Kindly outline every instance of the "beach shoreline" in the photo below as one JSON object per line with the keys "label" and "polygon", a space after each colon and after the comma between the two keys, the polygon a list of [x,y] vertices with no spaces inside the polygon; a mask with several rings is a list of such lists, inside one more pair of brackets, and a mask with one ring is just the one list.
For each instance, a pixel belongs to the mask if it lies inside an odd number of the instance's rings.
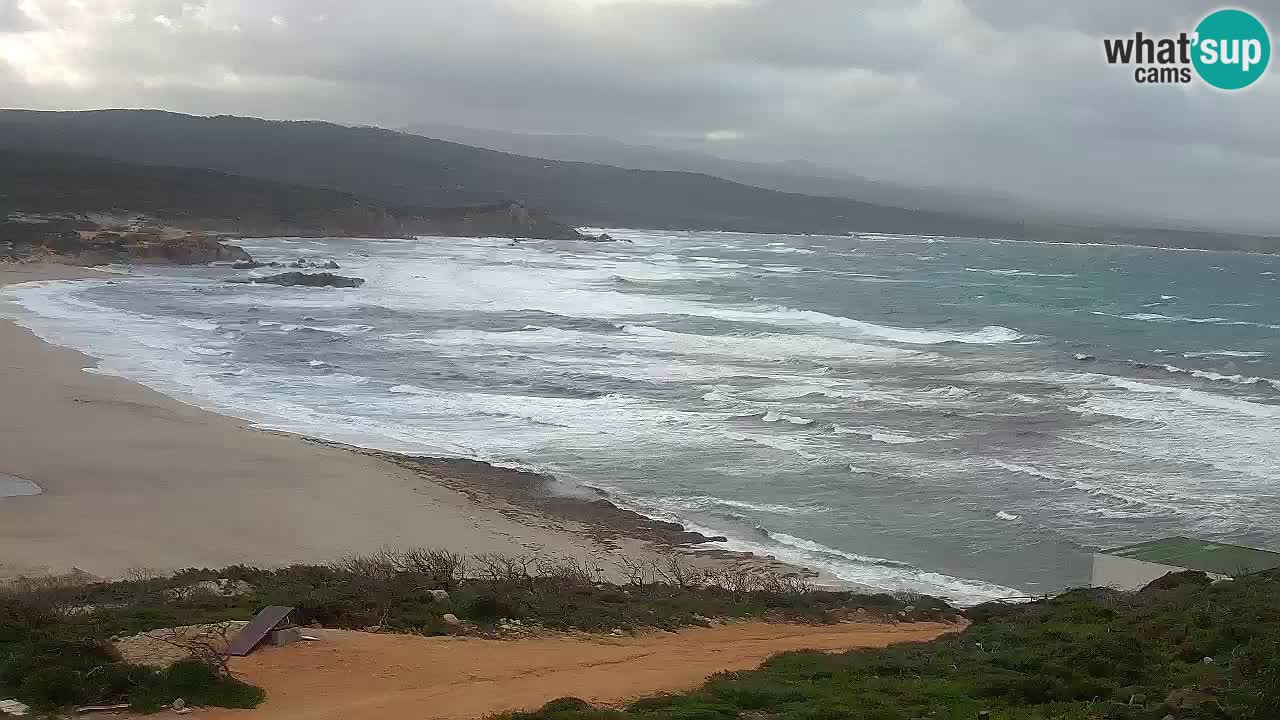
{"label": "beach shoreline", "polygon": [[[0,321],[0,464],[0,474],[38,485],[41,493],[0,498],[0,579],[78,572],[113,579],[137,570],[165,572],[191,567],[220,567],[235,564],[266,566],[328,562],[347,554],[374,552],[385,547],[441,547],[460,552],[568,557],[595,562],[608,578],[622,577],[622,558],[646,560],[679,551],[698,564],[733,564],[752,569],[799,571],[770,559],[718,550],[702,536],[618,507],[603,498],[572,497],[550,491],[553,478],[473,461],[412,457],[254,427],[250,422],[200,409],[126,379],[88,372],[98,361],[75,350],[47,343],[12,321]],[[101,272],[69,265],[0,263],[0,286],[28,282],[102,277]]]}

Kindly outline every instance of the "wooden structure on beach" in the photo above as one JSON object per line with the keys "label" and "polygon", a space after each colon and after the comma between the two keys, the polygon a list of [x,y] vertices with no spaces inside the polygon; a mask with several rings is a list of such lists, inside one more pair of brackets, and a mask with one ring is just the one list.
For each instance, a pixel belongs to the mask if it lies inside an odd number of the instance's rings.
{"label": "wooden structure on beach", "polygon": [[228,648],[228,654],[234,656],[243,656],[248,654],[270,635],[272,639],[272,644],[279,646],[301,639],[301,633],[291,618],[294,608],[285,606],[269,606],[260,611],[250,623],[243,628],[231,642]]}

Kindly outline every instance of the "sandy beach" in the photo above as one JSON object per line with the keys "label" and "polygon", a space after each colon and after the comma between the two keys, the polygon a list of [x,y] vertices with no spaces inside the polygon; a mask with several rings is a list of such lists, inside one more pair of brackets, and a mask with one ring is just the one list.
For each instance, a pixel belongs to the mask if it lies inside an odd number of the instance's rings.
{"label": "sandy beach", "polygon": [[[475,494],[430,479],[427,473],[371,455],[250,427],[250,423],[197,409],[127,380],[84,372],[96,365],[94,358],[48,344],[8,320],[0,325],[0,474],[39,485],[40,494],[0,497],[0,578],[80,571],[103,577],[119,577],[133,570],[165,571],[189,567],[218,567],[239,563],[267,566],[329,561],[348,553],[370,552],[382,547],[434,546],[473,553],[494,552],[595,558],[608,570],[622,553],[633,556],[651,551],[648,544],[633,537],[603,537],[569,518],[542,517],[499,500],[482,504]],[[55,265],[0,265],[0,284],[100,276],[96,271]]]}

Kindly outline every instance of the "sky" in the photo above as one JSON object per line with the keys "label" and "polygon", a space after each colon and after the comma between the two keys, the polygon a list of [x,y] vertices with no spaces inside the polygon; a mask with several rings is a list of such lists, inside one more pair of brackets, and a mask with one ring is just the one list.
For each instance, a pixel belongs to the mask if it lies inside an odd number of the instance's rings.
{"label": "sky", "polygon": [[[0,0],[0,106],[40,109],[155,108],[198,114],[230,114],[398,127],[426,123],[529,132],[590,134],[643,144],[695,147],[729,158],[762,161],[806,160],[878,180],[997,193],[1056,210],[1280,234],[1280,59],[1246,91],[1221,92],[1202,84],[1138,85],[1131,69],[1106,65],[1101,38],[1189,31],[1220,3],[1172,0],[520,0]],[[1280,28],[1280,1],[1237,1],[1273,28]]]}

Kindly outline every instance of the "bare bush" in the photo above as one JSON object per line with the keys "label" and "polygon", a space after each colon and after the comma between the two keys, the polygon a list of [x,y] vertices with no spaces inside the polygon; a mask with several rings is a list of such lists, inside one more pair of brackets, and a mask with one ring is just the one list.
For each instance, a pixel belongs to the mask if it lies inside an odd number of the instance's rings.
{"label": "bare bush", "polygon": [[466,579],[467,557],[459,553],[438,549],[419,549],[406,550],[396,556],[395,560],[402,572],[410,572],[424,575],[430,581],[450,591]]}
{"label": "bare bush", "polygon": [[708,572],[689,563],[686,557],[677,553],[671,553],[659,560],[653,560],[655,575],[668,584],[684,589],[702,587],[707,581],[709,576]]}
{"label": "bare bush", "polygon": [[347,554],[329,566],[334,570],[349,574],[358,578],[372,581],[385,582],[394,578],[400,571],[395,557],[396,552],[388,547],[371,554]]}
{"label": "bare bush", "polygon": [[229,657],[228,649],[230,645],[233,627],[237,632],[239,626],[231,623],[221,623],[204,626],[194,632],[187,628],[176,628],[148,633],[149,637],[176,648],[186,653],[189,659],[193,659],[210,668],[220,677],[233,677],[228,663]]}
{"label": "bare bush", "polygon": [[476,569],[476,578],[497,582],[501,581],[512,582],[524,582],[532,578],[531,568],[535,567],[538,561],[536,557],[525,555],[506,555],[490,552],[473,556],[473,565]]}
{"label": "bare bush", "polygon": [[558,558],[539,558],[536,562],[536,569],[539,576],[559,581],[572,585],[592,585],[601,580],[605,569],[593,560],[582,560],[569,556]]}

